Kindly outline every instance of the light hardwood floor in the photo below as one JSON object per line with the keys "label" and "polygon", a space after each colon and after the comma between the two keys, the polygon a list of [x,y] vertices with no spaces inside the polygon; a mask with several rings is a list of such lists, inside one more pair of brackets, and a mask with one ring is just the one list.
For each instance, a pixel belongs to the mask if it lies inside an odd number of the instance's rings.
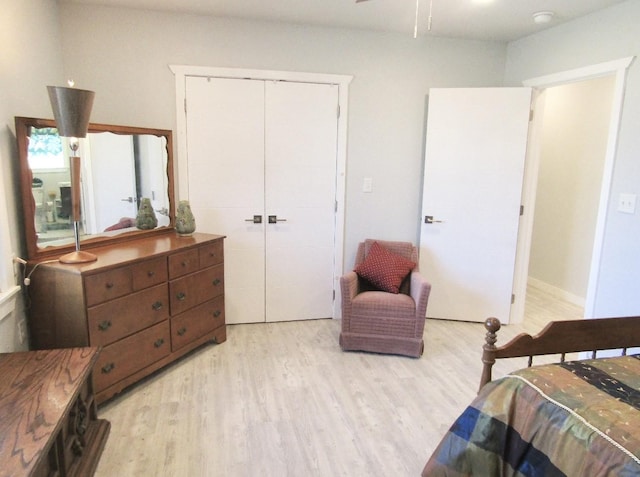
{"label": "light hardwood floor", "polygon": [[[223,345],[207,345],[101,407],[98,414],[112,422],[111,433],[96,473],[97,477],[130,476],[215,477],[260,476],[417,476],[446,430],[476,394],[481,368],[480,356],[485,332],[482,324],[428,320],[425,329],[425,353],[421,359],[341,351],[338,345],[340,320],[311,321],[228,326],[228,339]],[[526,318],[522,325],[509,325],[500,331],[498,345],[522,331],[538,333],[546,319],[581,318],[580,308],[556,301],[532,289],[527,301]],[[525,365],[524,359],[496,364],[494,378]]]}

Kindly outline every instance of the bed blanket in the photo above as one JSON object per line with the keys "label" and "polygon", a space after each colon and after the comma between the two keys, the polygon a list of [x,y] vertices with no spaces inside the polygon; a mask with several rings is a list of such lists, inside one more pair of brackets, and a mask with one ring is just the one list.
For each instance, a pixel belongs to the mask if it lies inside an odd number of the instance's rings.
{"label": "bed blanket", "polygon": [[576,361],[527,368],[487,384],[451,427],[428,461],[423,471],[422,476],[546,476],[640,476],[640,355]]}

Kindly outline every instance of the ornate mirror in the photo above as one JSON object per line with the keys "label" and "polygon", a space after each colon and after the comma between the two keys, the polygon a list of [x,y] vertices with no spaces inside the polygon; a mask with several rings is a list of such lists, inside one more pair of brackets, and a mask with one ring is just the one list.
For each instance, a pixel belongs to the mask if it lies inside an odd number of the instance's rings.
{"label": "ornate mirror", "polygon": [[[172,148],[172,131],[166,130],[99,124],[91,123],[86,138],[80,140],[80,155],[82,159],[81,186],[81,241],[83,249],[131,239],[141,235],[162,233],[174,229],[174,202]],[[74,236],[70,217],[70,191],[69,148],[65,138],[59,138],[54,120],[16,117],[16,132],[20,164],[25,233],[29,259],[36,260],[55,257],[74,249]],[[157,227],[149,230],[138,230],[135,220],[139,204],[144,197],[150,199],[158,221]]]}

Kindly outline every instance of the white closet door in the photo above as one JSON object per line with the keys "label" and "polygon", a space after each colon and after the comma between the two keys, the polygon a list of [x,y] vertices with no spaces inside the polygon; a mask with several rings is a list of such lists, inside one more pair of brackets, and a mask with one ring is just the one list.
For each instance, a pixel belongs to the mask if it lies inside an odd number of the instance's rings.
{"label": "white closet door", "polygon": [[[267,82],[266,86],[265,107],[266,126],[265,145],[265,213],[267,217],[266,232],[266,320],[272,322],[332,317],[334,283],[333,276],[334,256],[338,87],[333,85],[285,82]],[[269,218],[275,216],[278,222],[272,224]]]}
{"label": "white closet door", "polygon": [[195,217],[198,231],[226,235],[225,244],[225,296],[226,318],[228,323],[260,322],[265,320],[265,307],[264,298],[265,276],[264,223],[256,224],[246,221],[256,215],[263,216],[264,206],[264,83],[260,81],[186,77],[189,200]]}
{"label": "white closet door", "polygon": [[[316,84],[186,77],[189,198],[199,231],[226,235],[225,248],[225,298],[227,323],[296,320],[331,317],[333,307],[337,121],[338,86]],[[250,221],[255,216],[262,218],[261,224]],[[274,216],[275,223],[269,224],[269,216]]]}

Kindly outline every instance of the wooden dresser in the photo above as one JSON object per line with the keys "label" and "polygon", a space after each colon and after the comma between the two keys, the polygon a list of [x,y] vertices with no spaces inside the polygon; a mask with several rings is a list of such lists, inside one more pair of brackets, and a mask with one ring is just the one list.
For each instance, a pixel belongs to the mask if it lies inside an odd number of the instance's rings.
{"label": "wooden dresser", "polygon": [[223,236],[197,233],[185,238],[169,231],[169,233],[91,249],[98,258],[97,262],[70,265],[57,262],[42,262],[32,274],[29,289],[31,304],[29,316],[31,347],[35,349],[99,346],[102,350],[94,369],[93,376],[97,402],[101,403],[137,381],[208,341],[222,342],[226,340],[224,292]]}
{"label": "wooden dresser", "polygon": [[98,357],[98,348],[72,348],[63,349],[0,354],[0,453],[0,476],[35,476],[84,477],[93,475],[107,439],[110,428],[109,421],[98,419],[91,381],[91,371]]}

